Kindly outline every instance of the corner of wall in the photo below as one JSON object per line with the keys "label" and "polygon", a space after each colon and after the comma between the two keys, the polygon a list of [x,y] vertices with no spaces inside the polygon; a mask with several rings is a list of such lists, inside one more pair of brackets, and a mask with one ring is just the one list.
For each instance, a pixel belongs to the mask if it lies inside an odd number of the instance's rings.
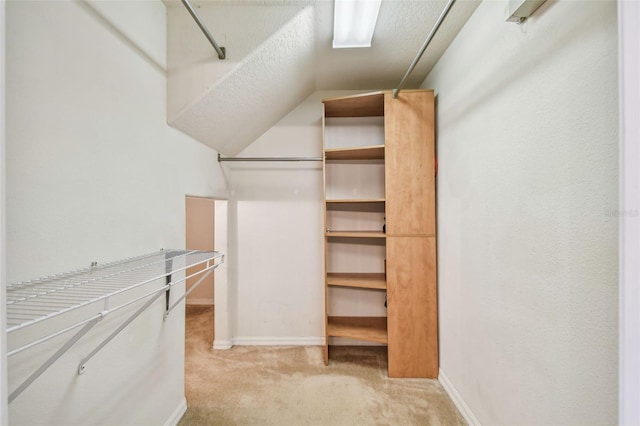
{"label": "corner of wall", "polygon": [[5,68],[5,2],[0,2],[0,33],[3,41],[0,45],[0,171],[0,279],[0,424],[4,425],[8,423],[7,412],[7,369],[6,346],[5,281],[5,179],[4,173],[6,169],[5,164]]}
{"label": "corner of wall", "polygon": [[225,350],[230,349],[233,345],[231,340],[214,340],[213,347],[214,350]]}
{"label": "corner of wall", "polygon": [[440,369],[438,379],[444,389],[469,425],[481,425],[481,424],[471,409],[446,375],[442,369]]}
{"label": "corner of wall", "polygon": [[176,408],[169,418],[165,423],[164,426],[176,426],[182,418],[186,412],[188,407],[186,398],[183,398],[179,405]]}
{"label": "corner of wall", "polygon": [[639,238],[640,226],[637,216],[640,206],[640,193],[638,186],[640,175],[638,168],[640,128],[637,118],[640,114],[640,87],[637,77],[640,71],[640,6],[638,2],[623,1],[618,3],[619,76],[620,128],[620,199],[621,225],[619,231],[619,343],[618,424],[625,425],[640,424],[640,407],[637,402],[640,398],[640,313],[640,289],[638,285],[640,270],[637,261],[640,250]]}

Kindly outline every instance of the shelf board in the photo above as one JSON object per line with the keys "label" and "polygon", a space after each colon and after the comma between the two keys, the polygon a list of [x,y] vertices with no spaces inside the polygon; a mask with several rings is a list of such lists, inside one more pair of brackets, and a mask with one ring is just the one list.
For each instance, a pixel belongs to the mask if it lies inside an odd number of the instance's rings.
{"label": "shelf board", "polygon": [[384,273],[328,273],[326,279],[327,285],[332,286],[350,287],[382,290],[386,290],[386,279]]}
{"label": "shelf board", "polygon": [[368,199],[329,199],[325,200],[327,212],[339,211],[346,212],[358,212],[362,213],[366,212],[373,213],[385,213],[385,198],[370,198]]}
{"label": "shelf board", "polygon": [[325,234],[326,237],[332,237],[353,238],[385,238],[386,234],[382,232],[378,231],[326,231]]}
{"label": "shelf board", "polygon": [[367,117],[384,116],[384,92],[375,92],[335,98],[327,98],[322,100],[325,106],[325,117]]}
{"label": "shelf board", "polygon": [[385,199],[383,198],[371,198],[369,199],[327,199],[326,202],[328,204],[349,204],[370,203],[385,203]]}
{"label": "shelf board", "polygon": [[385,158],[384,151],[384,145],[377,145],[373,146],[348,148],[339,148],[325,149],[325,158],[328,160],[377,160]]}
{"label": "shelf board", "polygon": [[388,340],[387,333],[387,317],[336,317],[328,316],[327,335],[331,337],[342,337],[387,344]]}

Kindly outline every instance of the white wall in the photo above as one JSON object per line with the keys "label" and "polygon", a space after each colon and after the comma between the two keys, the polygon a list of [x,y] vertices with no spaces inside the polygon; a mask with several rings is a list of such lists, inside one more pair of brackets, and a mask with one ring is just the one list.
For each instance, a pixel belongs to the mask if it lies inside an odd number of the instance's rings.
{"label": "white wall", "polygon": [[[226,163],[223,167],[228,174],[232,189],[229,200],[229,295],[232,314],[233,341],[237,344],[322,344],[324,320],[323,257],[323,187],[321,162],[301,162],[297,163]],[[322,157],[322,98],[354,92],[315,92],[238,156]]]}
{"label": "white wall", "polygon": [[[214,340],[213,347],[216,349],[227,349],[231,347],[231,333],[229,315],[228,265],[226,261],[214,270],[214,292],[215,310],[214,333]],[[215,200],[214,237],[214,249],[227,255],[228,251],[228,200]]]}
{"label": "white wall", "polygon": [[640,74],[640,3],[633,1],[620,1],[618,5],[618,19],[620,63],[620,81],[619,85],[620,103],[620,235],[620,270],[619,381],[619,423],[623,425],[640,424],[640,350],[640,266],[637,261],[640,254],[640,170],[637,165],[640,158],[640,123],[637,119],[640,115],[640,82],[637,78]]}
{"label": "white wall", "polygon": [[523,26],[504,22],[506,1],[483,1],[422,85],[437,92],[438,210],[438,247],[441,377],[459,397],[468,420],[489,424],[615,424],[617,420],[617,287],[618,175],[616,2],[610,1],[548,1]]}
{"label": "white wall", "polygon": [[[196,250],[214,250],[215,228],[215,200],[211,198],[195,197],[185,196],[186,220],[186,248]],[[214,303],[214,282],[215,270],[210,275],[203,279],[203,275],[197,275],[187,280],[185,288],[185,291],[189,292],[186,301],[186,305],[205,305],[212,306]],[[202,265],[198,267],[190,269],[190,273],[194,273],[198,270],[204,269],[207,265]],[[197,287],[193,288],[196,283]]]}
{"label": "white wall", "polygon": [[[229,174],[231,191],[229,201],[229,270],[233,339],[234,344],[286,343],[319,344],[319,337],[323,335],[323,302],[322,177],[321,163],[226,163],[223,167]],[[322,144],[321,118],[322,106],[319,96],[311,96],[238,156],[321,156]]]}
{"label": "white wall", "polygon": [[[93,260],[105,262],[167,248],[183,248],[185,243],[184,194],[226,197],[226,180],[216,164],[216,152],[166,126],[166,77],[163,69],[166,38],[166,13],[162,2],[106,2],[98,4],[65,1],[61,2],[7,2],[7,168],[7,272],[10,283],[86,266]],[[184,408],[184,319],[179,309],[163,324],[160,300],[94,358],[82,377],[75,374],[78,359],[86,355],[105,333],[126,317],[114,314],[83,339],[9,406],[9,420],[14,424],[159,424],[175,421]],[[9,389],[14,389],[45,355],[41,347],[10,358]]]}
{"label": "white wall", "polygon": [[7,384],[6,343],[5,282],[6,273],[5,228],[5,120],[5,35],[5,2],[0,2],[0,32],[3,41],[0,45],[0,425],[7,424]]}

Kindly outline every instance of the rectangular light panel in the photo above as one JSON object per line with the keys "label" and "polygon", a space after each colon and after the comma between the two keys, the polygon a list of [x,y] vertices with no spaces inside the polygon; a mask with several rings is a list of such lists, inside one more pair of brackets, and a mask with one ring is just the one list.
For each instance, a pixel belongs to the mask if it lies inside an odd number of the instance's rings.
{"label": "rectangular light panel", "polygon": [[335,0],[334,7],[334,31],[333,48],[347,48],[370,47],[372,38],[381,4],[381,0]]}

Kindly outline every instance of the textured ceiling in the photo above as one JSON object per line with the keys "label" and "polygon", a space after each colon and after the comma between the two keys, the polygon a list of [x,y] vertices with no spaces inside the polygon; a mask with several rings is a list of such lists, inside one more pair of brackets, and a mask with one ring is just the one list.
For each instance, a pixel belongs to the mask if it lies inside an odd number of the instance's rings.
{"label": "textured ceiling", "polygon": [[[383,0],[381,6],[371,47],[363,49],[332,49],[333,25],[333,1],[319,1],[316,5],[316,50],[318,61],[316,84],[317,90],[350,89],[391,89],[397,86],[446,4],[446,0]],[[478,5],[479,1],[457,0],[409,80],[406,88],[417,88],[423,81],[431,69]]]}
{"label": "textured ceiling", "polygon": [[[222,0],[192,1],[197,11],[218,43],[226,47],[228,60],[221,61],[180,2],[176,0],[163,0],[168,9],[168,121],[173,126],[226,155],[236,155],[277,122],[300,102],[316,90],[356,89],[361,90],[392,89],[398,84],[446,4],[446,0],[383,0],[371,48],[353,49],[332,49],[333,0],[270,0],[260,1]],[[457,0],[408,82],[406,88],[417,88],[477,6],[480,0]]]}

